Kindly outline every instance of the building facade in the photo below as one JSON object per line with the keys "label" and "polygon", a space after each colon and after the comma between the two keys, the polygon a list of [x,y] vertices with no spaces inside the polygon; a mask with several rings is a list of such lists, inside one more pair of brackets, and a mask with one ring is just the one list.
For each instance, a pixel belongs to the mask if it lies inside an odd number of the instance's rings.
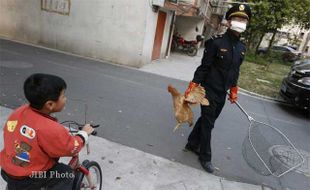
{"label": "building facade", "polygon": [[183,33],[185,38],[191,40],[198,34],[202,34],[205,30],[205,20],[211,20],[210,11],[209,0],[116,0],[29,0],[25,1],[17,0],[0,0],[0,37],[4,38],[42,46],[84,56],[107,61],[115,63],[135,67],[140,67],[156,59],[160,59],[169,56],[171,42],[173,33],[176,29]]}

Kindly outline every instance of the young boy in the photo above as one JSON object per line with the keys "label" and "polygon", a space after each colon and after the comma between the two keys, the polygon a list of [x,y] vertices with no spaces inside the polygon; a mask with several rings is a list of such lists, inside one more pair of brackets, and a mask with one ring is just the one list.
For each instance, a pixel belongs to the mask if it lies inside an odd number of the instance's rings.
{"label": "young boy", "polygon": [[[3,129],[4,133],[4,147],[0,154],[1,175],[7,181],[9,190],[38,190],[42,187],[47,187],[48,189],[71,190],[73,185],[74,176],[71,168],[67,165],[58,162],[59,157],[72,156],[77,154],[88,140],[88,136],[93,132],[93,128],[88,124],[84,126],[82,130],[78,132],[76,136],[72,136],[62,125],[58,123],[56,119],[50,116],[51,113],[60,112],[64,107],[66,100],[65,94],[66,84],[62,78],[53,75],[43,74],[33,74],[24,81],[24,91],[26,99],[29,101],[29,105],[22,106],[15,110],[9,117]],[[37,177],[34,174],[44,171],[44,175]],[[54,176],[57,172],[61,176],[66,176],[57,178]]]}

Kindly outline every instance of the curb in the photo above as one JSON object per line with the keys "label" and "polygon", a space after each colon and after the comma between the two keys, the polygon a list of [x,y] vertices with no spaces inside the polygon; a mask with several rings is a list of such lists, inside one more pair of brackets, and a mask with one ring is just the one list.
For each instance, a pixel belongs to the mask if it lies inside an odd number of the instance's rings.
{"label": "curb", "polygon": [[126,66],[128,65],[119,64],[109,60],[100,59],[91,57],[89,57],[77,54],[74,53],[61,50],[52,48],[37,44],[34,44],[30,42],[18,41],[20,40],[12,39],[8,38],[5,36],[0,35],[0,40],[5,40],[15,42],[24,45],[31,46],[37,48],[39,48],[63,54],[76,57],[79,58],[87,59],[88,60],[100,62],[105,64],[109,64],[115,66],[124,68],[129,69],[136,70],[140,70],[138,69],[142,67],[140,67]]}
{"label": "curb", "polygon": [[292,105],[283,100],[282,99],[274,98],[267,96],[261,95],[254,92],[249,91],[239,87],[240,91],[245,95],[247,95],[259,98],[266,100],[268,100],[283,104],[288,105]]}

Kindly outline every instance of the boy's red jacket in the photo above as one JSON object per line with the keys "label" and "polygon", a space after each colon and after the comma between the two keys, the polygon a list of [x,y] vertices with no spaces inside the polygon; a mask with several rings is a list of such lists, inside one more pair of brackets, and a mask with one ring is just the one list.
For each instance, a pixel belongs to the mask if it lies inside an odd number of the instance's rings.
{"label": "boy's red jacket", "polygon": [[53,167],[53,165],[57,162],[59,157],[72,156],[79,152],[83,146],[84,142],[81,136],[71,136],[67,129],[57,122],[56,119],[46,115],[43,115],[32,108],[28,105],[24,105],[13,112],[9,117],[3,128],[4,134],[4,147],[0,154],[0,165],[4,171],[10,175],[18,177],[26,177],[32,175],[34,171],[46,171]]}

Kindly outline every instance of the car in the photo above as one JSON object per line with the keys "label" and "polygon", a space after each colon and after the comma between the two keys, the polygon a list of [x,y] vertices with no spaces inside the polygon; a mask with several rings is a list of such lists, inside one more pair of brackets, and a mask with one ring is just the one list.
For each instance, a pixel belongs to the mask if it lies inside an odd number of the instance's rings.
{"label": "car", "polygon": [[289,45],[286,46],[289,47],[295,50],[299,49],[298,48],[297,46]]}
{"label": "car", "polygon": [[287,77],[284,78],[281,85],[280,94],[287,102],[292,104],[298,107],[309,110],[310,108],[310,66],[309,62],[304,62],[306,63],[301,63],[296,65],[292,67]]}
{"label": "car", "polygon": [[292,68],[298,65],[305,64],[310,64],[310,59],[306,59],[302,60],[299,60],[295,61],[293,65],[292,64]]}
{"label": "car", "polygon": [[[282,53],[282,59],[285,61],[295,61],[301,58],[302,57],[302,53],[290,47],[286,46],[272,46],[271,49],[271,51],[275,52],[279,52]],[[262,54],[266,54],[268,49],[267,47],[263,47],[265,48],[260,48],[257,50],[257,54],[262,55]]]}

